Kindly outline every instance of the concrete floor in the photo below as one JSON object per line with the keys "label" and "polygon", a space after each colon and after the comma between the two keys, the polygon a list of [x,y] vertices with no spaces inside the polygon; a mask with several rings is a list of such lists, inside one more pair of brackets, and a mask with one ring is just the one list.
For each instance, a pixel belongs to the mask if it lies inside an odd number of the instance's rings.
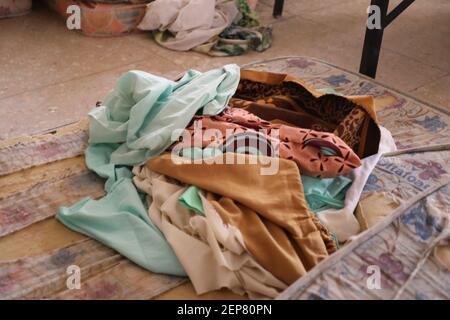
{"label": "concrete floor", "polygon": [[[273,0],[260,0],[257,9],[264,21],[274,24],[274,40],[272,48],[263,53],[251,53],[238,57],[214,58],[191,52],[182,53],[167,50],[158,46],[147,33],[136,33],[128,36],[115,38],[90,38],[66,29],[64,20],[40,4],[27,16],[0,20],[0,140],[17,135],[37,132],[76,121],[85,115],[113,86],[118,76],[129,69],[139,69],[171,77],[175,76],[189,68],[204,70],[231,62],[242,64],[251,61],[288,55],[301,55],[312,56],[353,71],[358,71],[365,28],[366,10],[370,0],[286,0],[284,16],[276,20],[271,17]],[[385,34],[377,80],[421,99],[450,109],[450,0],[418,0],[388,28]]]}

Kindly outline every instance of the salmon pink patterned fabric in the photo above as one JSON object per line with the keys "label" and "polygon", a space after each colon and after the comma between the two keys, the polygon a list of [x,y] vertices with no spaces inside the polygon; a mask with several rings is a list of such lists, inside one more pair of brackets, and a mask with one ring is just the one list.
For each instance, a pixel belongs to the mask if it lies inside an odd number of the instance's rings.
{"label": "salmon pink patterned fabric", "polygon": [[[259,142],[263,141],[265,149],[263,155],[278,156],[274,152],[278,151],[281,158],[294,160],[299,167],[302,174],[323,178],[329,178],[347,174],[352,170],[360,166],[360,160],[356,153],[338,137],[331,133],[299,128],[282,124],[275,124],[261,119],[255,115],[243,109],[227,107],[222,114],[215,116],[196,116],[193,122],[187,129],[190,133],[191,141],[178,142],[177,149],[196,145],[195,137],[201,137],[201,147],[219,148],[224,152],[237,152],[229,147],[239,137],[244,136],[248,143],[250,138],[255,137]],[[215,129],[218,134],[196,134],[200,129],[203,133],[208,129]],[[262,147],[260,142],[258,148]]]}

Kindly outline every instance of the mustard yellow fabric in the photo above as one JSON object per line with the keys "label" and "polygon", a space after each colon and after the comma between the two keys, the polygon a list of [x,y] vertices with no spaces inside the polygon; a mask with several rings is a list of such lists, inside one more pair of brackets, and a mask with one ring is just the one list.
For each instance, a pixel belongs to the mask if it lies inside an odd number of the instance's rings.
{"label": "mustard yellow fabric", "polygon": [[364,199],[360,201],[356,210],[356,217],[360,225],[362,231],[366,230],[370,228],[379,222],[383,220],[397,208],[399,204],[395,202],[389,197],[382,193],[375,193],[368,196]]}
{"label": "mustard yellow fabric", "polygon": [[234,154],[237,163],[245,164],[226,164],[218,160],[211,164],[195,164],[184,158],[179,158],[174,162],[171,154],[166,153],[149,161],[145,165],[148,169],[164,175],[172,177],[187,184],[195,185],[202,189],[210,192],[207,196],[208,200],[226,223],[236,226],[242,233],[246,247],[258,263],[280,280],[287,284],[291,284],[309,270],[336,250],[336,246],[327,230],[320,223],[308,207],[304,197],[299,170],[296,164],[289,160],[279,159],[279,171],[273,175],[261,175],[261,163],[252,159],[253,155]]}
{"label": "mustard yellow fabric", "polygon": [[172,179],[151,171],[146,167],[136,167],[132,170],[135,175],[133,180],[137,187],[146,193],[150,204],[148,212],[150,218],[163,233],[192,282],[197,294],[203,294],[210,291],[227,288],[238,294],[245,294],[252,299],[261,299],[274,298],[282,292],[287,286],[258,264],[246,249],[242,235],[236,227],[224,224],[222,219],[203,196],[199,195],[204,214],[201,215],[183,206],[178,200],[188,187],[180,185]]}

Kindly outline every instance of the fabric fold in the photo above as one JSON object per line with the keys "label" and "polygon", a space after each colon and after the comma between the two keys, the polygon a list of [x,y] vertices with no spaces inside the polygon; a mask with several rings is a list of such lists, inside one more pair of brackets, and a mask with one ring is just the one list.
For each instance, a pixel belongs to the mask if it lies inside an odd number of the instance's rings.
{"label": "fabric fold", "polygon": [[148,169],[176,179],[187,184],[194,185],[211,193],[206,196],[215,209],[221,216],[224,222],[235,226],[241,231],[246,245],[250,252],[261,265],[286,284],[290,284],[303,275],[314,266],[336,250],[336,246],[327,230],[321,224],[307,206],[304,196],[298,169],[295,163],[289,160],[279,159],[279,171],[273,175],[260,175],[261,165],[250,155],[234,154],[239,164],[235,165],[216,162],[209,164],[194,164],[189,160],[182,157],[172,162],[172,155],[167,153],[148,161],[145,165]]}
{"label": "fabric fold", "polygon": [[155,39],[160,45],[173,50],[186,51],[208,42],[211,38],[216,37],[226,28],[231,25],[233,21],[238,15],[238,9],[233,1],[221,0],[155,0],[147,5],[146,14],[138,26],[140,30],[153,30],[155,34]]}
{"label": "fabric fold", "polygon": [[[188,71],[179,81],[175,82],[141,71],[130,71],[121,76],[117,83],[116,87],[105,99],[103,105],[90,111],[89,138],[89,146],[86,151],[86,157],[109,157],[109,162],[114,165],[126,165],[130,166],[142,163],[152,157],[160,154],[178,138],[181,130],[187,126],[195,114],[212,115],[220,113],[225,107],[236,90],[239,80],[239,67],[232,64],[203,73],[193,70]],[[100,169],[93,165],[88,167],[97,173]],[[104,148],[106,143],[109,148],[108,152]]]}
{"label": "fabric fold", "polygon": [[97,201],[88,199],[83,200],[68,208],[62,207],[57,216],[58,220],[71,229],[95,239],[114,249],[127,258],[144,268],[157,273],[164,273],[181,276],[186,276],[185,272],[163,235],[148,217],[147,212],[137,191],[130,179],[120,179],[105,197]]}
{"label": "fabric fold", "polygon": [[198,189],[181,185],[174,180],[153,172],[147,168],[136,166],[133,171],[136,175],[134,180],[139,189],[147,193],[150,205],[149,210],[149,216],[164,234],[186,271],[197,293],[202,294],[209,291],[227,288],[238,294],[247,294],[251,299],[274,298],[287,286],[271,274],[255,261],[246,248],[240,231],[233,226],[224,224],[221,218],[211,205],[201,193],[197,194],[204,209],[204,214],[200,215],[182,206],[178,199],[189,189],[193,192],[199,192]]}
{"label": "fabric fold", "polygon": [[328,228],[334,232],[340,242],[345,242],[352,236],[357,235],[360,231],[360,226],[354,213],[358,204],[363,189],[371,173],[384,153],[390,152],[396,150],[395,142],[390,132],[383,127],[380,127],[381,135],[380,143],[378,149],[378,153],[364,159],[362,161],[361,167],[354,170],[350,175],[353,182],[347,191],[345,197],[344,208],[340,209],[328,209],[320,212],[318,216],[321,222]]}
{"label": "fabric fold", "polygon": [[322,178],[318,178],[302,175],[301,178],[305,193],[305,197],[310,208],[316,213],[329,208],[333,208],[340,209],[344,207],[345,194],[349,187],[351,186],[352,180],[344,176],[340,176],[332,179]]}

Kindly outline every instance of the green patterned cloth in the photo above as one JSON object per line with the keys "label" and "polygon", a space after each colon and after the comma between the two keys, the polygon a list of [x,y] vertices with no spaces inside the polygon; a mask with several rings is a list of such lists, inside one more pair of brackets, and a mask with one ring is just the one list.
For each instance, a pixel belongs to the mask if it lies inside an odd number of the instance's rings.
{"label": "green patterned cloth", "polygon": [[236,25],[231,25],[230,27],[226,28],[212,44],[206,44],[195,48],[194,51],[205,53],[212,56],[234,56],[241,55],[250,50],[260,52],[264,51],[270,47],[272,42],[272,26],[262,27],[262,26],[250,28]]}
{"label": "green patterned cloth", "polygon": [[[260,52],[264,51],[270,47],[272,43],[272,26],[262,26],[258,14],[249,7],[246,0],[235,0],[236,4],[239,10],[241,17],[219,34],[218,39],[208,52],[203,52],[213,56],[232,56],[241,55],[250,50]],[[195,50],[201,52],[203,50]]]}

